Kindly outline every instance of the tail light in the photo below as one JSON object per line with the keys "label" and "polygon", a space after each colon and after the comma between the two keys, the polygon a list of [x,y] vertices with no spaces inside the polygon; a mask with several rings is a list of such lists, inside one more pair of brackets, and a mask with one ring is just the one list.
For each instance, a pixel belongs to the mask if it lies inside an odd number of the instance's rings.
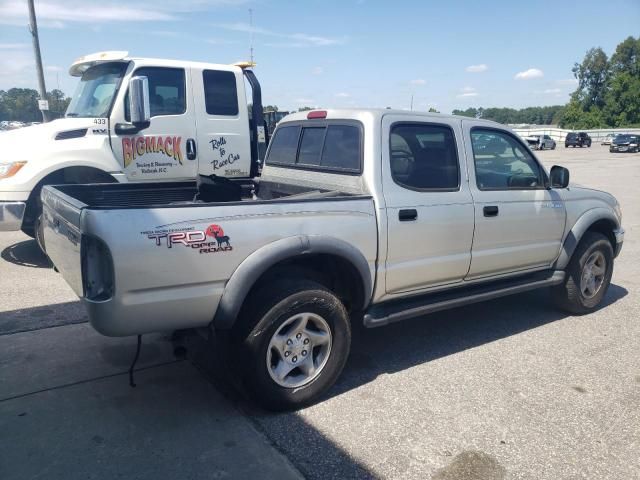
{"label": "tail light", "polygon": [[104,301],[109,299],[113,296],[114,290],[114,273],[112,257],[108,248],[104,242],[97,238],[89,236],[82,236],[81,247],[83,292],[85,298],[95,301]]}

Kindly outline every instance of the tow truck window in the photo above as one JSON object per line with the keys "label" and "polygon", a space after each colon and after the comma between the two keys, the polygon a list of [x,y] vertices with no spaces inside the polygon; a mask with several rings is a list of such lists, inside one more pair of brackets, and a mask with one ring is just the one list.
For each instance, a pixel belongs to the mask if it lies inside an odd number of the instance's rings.
{"label": "tow truck window", "polygon": [[[150,111],[151,117],[163,115],[178,115],[186,113],[185,86],[185,73],[183,69],[173,68],[151,67],[145,67],[137,69],[134,73],[134,76],[146,76],[148,80],[149,88]],[[128,94],[125,100],[125,117],[127,121],[130,121]]]}
{"label": "tow truck window", "polygon": [[234,72],[223,71],[203,70],[203,79],[206,110],[207,114],[215,115],[236,116],[239,112],[236,79]]}

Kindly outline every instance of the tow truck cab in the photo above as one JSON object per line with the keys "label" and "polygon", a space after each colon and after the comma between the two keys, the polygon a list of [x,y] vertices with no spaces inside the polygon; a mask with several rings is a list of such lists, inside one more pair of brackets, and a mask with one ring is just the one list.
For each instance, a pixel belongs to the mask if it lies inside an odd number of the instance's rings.
{"label": "tow truck cab", "polygon": [[[64,118],[47,123],[0,134],[0,149],[3,153],[0,163],[0,231],[20,230],[37,237],[41,212],[39,195],[42,185],[60,183],[85,183],[167,181],[193,180],[198,174],[231,177],[252,177],[258,175],[269,137],[263,123],[261,88],[249,62],[230,65],[131,57],[126,52],[103,52],[78,58],[68,72],[80,80]],[[247,89],[251,96],[250,112],[247,103]]]}

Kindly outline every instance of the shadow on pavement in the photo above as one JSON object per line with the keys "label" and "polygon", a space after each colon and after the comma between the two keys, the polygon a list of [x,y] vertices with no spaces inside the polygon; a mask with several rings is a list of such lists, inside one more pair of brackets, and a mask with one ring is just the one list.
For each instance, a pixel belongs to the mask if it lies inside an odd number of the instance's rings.
{"label": "shadow on pavement", "polygon": [[0,253],[0,257],[8,262],[21,266],[25,266],[35,268],[51,268],[52,264],[48,258],[40,249],[35,240],[26,240],[7,247]]}
{"label": "shadow on pavement", "polygon": [[[488,343],[570,317],[570,315],[554,306],[549,291],[543,289],[437,313],[375,329],[355,329],[351,354],[344,371],[329,396],[335,396],[372,381],[381,374],[398,372],[411,367]],[[628,290],[612,283],[600,308],[605,308],[627,295]]]}
{"label": "shadow on pavement", "polygon": [[[540,290],[442,312],[375,329],[355,328],[351,354],[344,371],[328,397],[336,396],[375,380],[379,375],[401,371],[411,367],[533,329],[569,317],[569,315],[553,307],[548,290]],[[340,478],[376,478],[374,474],[296,412],[275,414],[263,411],[243,399],[239,387],[224,368],[222,357],[207,354],[192,345],[188,348],[192,359],[228,398],[252,419],[258,429],[264,432],[277,448],[287,455],[297,468],[309,479]],[[617,285],[611,285],[601,309],[628,295],[627,290]]]}
{"label": "shadow on pavement", "polygon": [[80,301],[64,303],[0,312],[0,335],[4,335],[53,327],[71,324],[83,323],[88,321],[86,310],[83,306]]}

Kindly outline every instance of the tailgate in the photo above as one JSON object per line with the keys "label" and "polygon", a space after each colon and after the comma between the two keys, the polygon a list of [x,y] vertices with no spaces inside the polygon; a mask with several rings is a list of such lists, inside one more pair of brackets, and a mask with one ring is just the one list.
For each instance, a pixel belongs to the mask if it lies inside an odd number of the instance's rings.
{"label": "tailgate", "polygon": [[61,192],[53,186],[44,186],[41,195],[43,206],[43,221],[45,249],[47,254],[57,269],[78,296],[83,297],[81,258],[81,241],[80,218],[84,204]]}

